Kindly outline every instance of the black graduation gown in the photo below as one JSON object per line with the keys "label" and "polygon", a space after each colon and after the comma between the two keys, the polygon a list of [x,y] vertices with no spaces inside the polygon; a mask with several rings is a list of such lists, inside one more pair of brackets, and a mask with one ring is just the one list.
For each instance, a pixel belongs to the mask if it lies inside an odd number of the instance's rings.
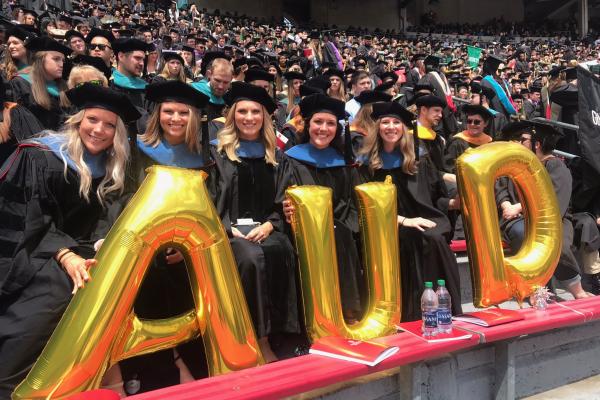
{"label": "black graduation gown", "polygon": [[460,291],[460,280],[456,258],[448,244],[452,236],[452,228],[448,217],[436,205],[440,200],[440,196],[443,192],[432,190],[424,164],[420,164],[418,173],[411,175],[406,174],[399,168],[388,170],[381,169],[371,173],[366,165],[359,168],[361,183],[371,181],[384,181],[387,176],[391,176],[393,182],[397,187],[397,200],[398,214],[408,218],[422,217],[436,223],[435,227],[424,232],[403,226],[399,226],[400,255],[402,291],[402,321],[413,321],[421,318],[420,299],[426,281],[434,282],[438,279],[444,279],[452,299],[452,307],[454,315],[462,313]]}
{"label": "black graduation gown", "polygon": [[238,218],[251,218],[256,222],[264,223],[269,222],[273,225],[274,231],[260,244],[241,238],[230,237],[230,241],[237,263],[243,288],[257,336],[262,337],[279,333],[299,333],[295,279],[295,256],[294,249],[286,234],[281,202],[277,202],[277,190],[282,186],[278,183],[282,176],[279,172],[284,155],[277,150],[276,159],[279,165],[274,167],[266,163],[264,158],[241,158],[241,162],[232,161],[223,153],[216,157],[220,172],[221,190],[218,195],[217,208],[229,232],[232,224],[236,223]]}
{"label": "black graduation gown", "polygon": [[111,79],[109,82],[109,87],[115,90],[123,93],[129,98],[133,105],[139,108],[146,109],[145,98],[145,89],[135,89],[119,86]]}
{"label": "black graduation gown", "polygon": [[59,98],[51,96],[51,107],[49,110],[42,107],[36,103],[33,97],[31,85],[27,80],[19,76],[15,76],[9,83],[13,101],[28,109],[38,120],[45,129],[58,130],[62,123],[64,118],[64,114],[60,106]]}
{"label": "black graduation gown", "polygon": [[[558,265],[554,275],[559,280],[568,280],[580,273],[580,269],[571,247],[573,243],[574,231],[570,215],[568,211],[572,188],[572,180],[571,173],[561,160],[557,158],[551,158],[543,162],[550,176],[557,197],[562,218],[563,238],[561,253]],[[509,243],[511,252],[516,253],[519,249],[524,237],[523,229],[525,220],[522,216],[509,220],[502,219],[502,212],[499,208],[500,220],[500,228],[504,239]],[[505,200],[515,204],[520,202],[518,191],[511,179],[504,177],[499,179],[496,185],[496,203],[499,207]]]}
{"label": "black graduation gown", "polygon": [[468,142],[460,138],[452,137],[448,142],[445,149],[444,162],[444,170],[449,173],[456,174],[456,161],[458,157],[468,149],[477,147],[477,145]]}
{"label": "black graduation gown", "polygon": [[[186,265],[184,261],[173,264],[167,264],[166,259],[166,250],[156,254],[142,283],[134,304],[135,313],[142,319],[157,319],[173,317],[191,310],[195,307]],[[128,359],[120,362],[125,387],[129,394],[141,393],[180,383],[180,372],[175,363],[173,348]],[[128,187],[134,188],[133,192],[125,195],[121,201],[119,212],[113,211],[113,215],[118,216],[132,195],[139,187],[147,175],[146,169],[159,163],[144,153],[136,146],[132,151],[132,161],[127,172]],[[177,351],[194,377],[200,379],[208,375],[204,349],[201,337],[177,346]],[[214,163],[198,169],[209,174],[206,183],[211,199],[215,202],[217,189],[217,172]]]}
{"label": "black graduation gown", "polygon": [[[10,139],[4,143],[0,143],[0,167],[4,162],[17,148],[18,144],[38,133],[45,129],[44,128],[35,116],[26,108],[19,105],[17,105],[10,110],[11,125],[10,128]],[[3,111],[0,111],[0,122],[2,122]]]}
{"label": "black graduation gown", "polygon": [[[7,161],[0,174],[0,262],[0,398],[10,398],[10,393],[19,382],[23,380],[42,350],[71,299],[72,281],[53,257],[60,248],[69,248],[86,259],[94,256],[93,244],[96,239],[95,229],[102,212],[102,207],[94,194],[90,195],[89,204],[79,196],[79,175],[68,167],[65,180],[63,162],[50,151],[31,146],[21,148]],[[92,180],[91,192],[94,193],[102,178]]]}
{"label": "black graduation gown", "polygon": [[358,247],[358,221],[357,210],[354,200],[353,187],[356,180],[356,169],[347,166],[328,168],[319,168],[286,156],[282,163],[282,172],[286,178],[282,180],[283,186],[279,193],[284,193],[286,188],[292,185],[317,185],[331,188],[333,192],[332,198],[334,219],[334,228],[339,274],[342,306],[345,318],[359,319],[362,314],[360,291],[366,291],[363,277]]}

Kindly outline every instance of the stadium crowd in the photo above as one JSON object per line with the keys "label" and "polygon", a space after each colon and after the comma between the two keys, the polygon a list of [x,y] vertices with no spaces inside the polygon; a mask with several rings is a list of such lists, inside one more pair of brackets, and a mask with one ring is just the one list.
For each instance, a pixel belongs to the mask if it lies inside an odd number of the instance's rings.
{"label": "stadium crowd", "polygon": [[[317,29],[205,10],[179,2],[88,1],[21,5],[4,1],[0,26],[1,61],[0,116],[0,384],[0,398],[8,397],[36,360],[73,295],[84,288],[105,235],[145,177],[147,166],[166,165],[205,171],[207,187],[228,234],[262,353],[269,362],[301,353],[306,344],[297,278],[297,264],[290,222],[295,210],[284,194],[288,186],[314,184],[331,187],[343,314],[349,325],[361,319],[366,296],[354,186],[391,177],[398,188],[398,223],[402,269],[403,321],[421,318],[419,298],[425,281],[444,278],[453,297],[453,313],[461,313],[458,265],[449,243],[464,239],[454,162],[464,151],[494,141],[519,142],[537,155],[552,179],[563,219],[563,247],[554,282],[578,298],[600,294],[599,179],[580,137],[591,133],[573,126],[579,123],[578,75],[582,69],[598,80],[600,39],[591,35],[580,41],[571,37],[569,21],[558,36],[547,26],[508,25],[500,21],[484,26],[439,26],[428,23],[412,28],[413,36],[354,28],[321,27]],[[200,339],[175,348],[123,361],[109,369],[102,384],[125,395],[206,377],[207,373]],[[167,318],[194,308],[183,255],[175,246],[156,255],[139,291],[134,310],[140,318]],[[527,215],[513,182],[503,177],[496,183],[498,213],[503,237],[511,254],[521,248]],[[433,36],[429,33],[463,34],[469,37]],[[478,35],[497,36],[497,41],[483,41]]]}

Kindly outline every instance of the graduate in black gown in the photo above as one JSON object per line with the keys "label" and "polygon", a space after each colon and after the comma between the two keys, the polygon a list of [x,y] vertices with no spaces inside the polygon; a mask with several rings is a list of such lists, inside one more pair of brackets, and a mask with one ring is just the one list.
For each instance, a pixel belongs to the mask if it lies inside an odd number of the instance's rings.
{"label": "graduate in black gown", "polygon": [[268,339],[277,335],[289,333],[299,333],[295,284],[295,256],[293,248],[285,232],[285,224],[280,202],[276,202],[281,176],[280,171],[283,155],[277,150],[275,132],[270,114],[274,112],[276,105],[264,89],[247,83],[234,82],[225,98],[229,109],[223,129],[219,131],[216,144],[218,155],[216,161],[219,167],[221,182],[221,191],[218,196],[217,208],[231,237],[230,242],[237,262],[242,284],[261,350],[267,362],[276,360]]}
{"label": "graduate in black gown", "polygon": [[416,162],[413,136],[408,133],[408,127],[412,125],[412,114],[396,102],[373,103],[373,112],[374,128],[369,133],[360,152],[361,167],[359,169],[361,183],[372,181],[384,181],[387,176],[391,176],[393,182],[397,187],[398,226],[399,230],[402,294],[402,321],[410,321],[420,319],[420,298],[425,282],[444,278],[452,298],[453,314],[461,314],[460,281],[456,259],[448,244],[451,238],[451,226],[448,217],[436,207],[439,197],[444,195],[442,190],[432,191],[428,179],[427,169],[429,164]]}
{"label": "graduate in black gown", "polygon": [[[134,182],[130,186],[135,192],[145,179],[149,166],[160,165],[192,169],[208,173],[207,186],[214,202],[216,198],[217,171],[209,151],[209,144],[206,135],[201,135],[199,110],[207,104],[208,98],[185,83],[175,80],[152,83],[146,87],[146,99],[156,105],[148,120],[146,132],[138,136],[136,145],[132,150],[132,164],[127,177]],[[135,312],[140,318],[153,319],[168,318],[182,314],[195,308],[186,266],[181,253],[174,248],[168,248],[156,255],[145,276],[134,305]],[[207,375],[201,338],[174,348],[125,360],[120,363],[127,393],[134,394],[190,381]],[[125,203],[130,197],[128,193],[121,201]]]}
{"label": "graduate in black gown", "polygon": [[452,136],[448,141],[445,147],[445,153],[444,157],[445,171],[452,174],[456,174],[456,159],[468,149],[477,147],[492,141],[492,137],[484,132],[493,116],[485,107],[478,105],[466,105],[460,108],[466,116],[466,129]]}
{"label": "graduate in black gown", "polygon": [[15,103],[6,101],[6,85],[0,77],[0,104],[2,108],[0,111],[0,167],[4,162],[16,148],[18,144],[43,130],[44,128],[30,111],[23,107]]}
{"label": "graduate in black gown", "polygon": [[57,130],[62,123],[64,115],[60,106],[60,92],[65,89],[65,84],[62,79],[63,65],[66,57],[71,53],[70,49],[47,37],[38,37],[30,39],[25,46],[32,55],[32,67],[22,71],[9,82],[13,101],[29,109],[46,129]]}
{"label": "graduate in black gown", "polygon": [[136,107],[145,108],[145,90],[147,83],[141,77],[144,66],[145,54],[151,46],[138,39],[127,38],[114,41],[113,48],[117,61],[117,68],[113,70],[112,77],[110,81],[110,87],[125,94],[132,102]]}
{"label": "graduate in black gown", "polygon": [[94,263],[94,242],[98,239],[96,228],[111,197],[122,191],[124,171],[129,152],[124,122],[138,118],[139,114],[127,98],[107,88],[87,84],[66,93],[70,101],[83,109],[70,118],[60,132],[47,132],[45,136],[23,143],[7,161],[0,172],[0,209],[1,217],[0,250],[0,398],[8,398],[16,385],[23,380],[46,344],[74,293],[81,289],[89,278],[87,271]]}
{"label": "graduate in black gown", "polygon": [[[561,284],[567,290],[576,298],[584,298],[592,295],[584,291],[581,284],[581,270],[572,249],[574,230],[568,210],[572,191],[572,176],[564,162],[552,154],[561,135],[558,131],[548,124],[526,121],[519,121],[507,125],[503,131],[503,138],[507,140],[515,140],[533,151],[544,166],[550,176],[557,198],[560,211],[562,218],[563,238],[560,258],[554,276]],[[496,185],[496,202],[501,216],[500,225],[504,240],[509,244],[510,252],[514,255],[520,248],[525,236],[525,219],[523,215],[523,210],[517,188],[508,178],[501,178]]]}
{"label": "graduate in black gown", "polygon": [[[283,171],[286,175],[282,192],[291,185],[317,185],[331,188],[333,192],[334,229],[338,262],[342,305],[344,316],[348,322],[358,321],[362,316],[363,310],[360,293],[365,287],[360,260],[357,241],[359,228],[353,186],[357,179],[353,161],[350,136],[343,136],[341,126],[338,121],[345,118],[344,103],[323,94],[315,94],[305,97],[300,103],[300,111],[305,120],[304,131],[301,136],[303,143],[293,147],[287,151]],[[284,202],[286,217],[289,222],[293,210],[289,202]]]}

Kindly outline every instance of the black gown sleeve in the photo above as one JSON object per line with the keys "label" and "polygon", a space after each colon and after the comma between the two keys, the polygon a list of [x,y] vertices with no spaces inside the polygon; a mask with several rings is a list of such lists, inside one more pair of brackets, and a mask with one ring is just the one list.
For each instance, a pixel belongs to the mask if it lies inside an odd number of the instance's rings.
{"label": "black gown sleeve", "polygon": [[0,232],[0,285],[2,294],[13,293],[27,285],[28,281],[45,265],[57,263],[53,257],[59,249],[78,247],[78,241],[56,227],[53,215],[52,192],[49,186],[52,179],[47,176],[47,164],[44,154],[37,148],[26,148],[18,150],[7,162],[0,173],[0,212],[3,228]]}
{"label": "black gown sleeve", "polygon": [[557,196],[561,216],[564,217],[567,212],[569,205],[572,192],[572,177],[570,172],[561,160],[555,158],[551,158],[545,162],[545,166],[551,178],[553,186]]}
{"label": "black gown sleeve", "polygon": [[444,159],[444,170],[449,173],[456,174],[456,159],[470,147],[464,140],[456,138],[452,138],[447,145],[445,150]]}

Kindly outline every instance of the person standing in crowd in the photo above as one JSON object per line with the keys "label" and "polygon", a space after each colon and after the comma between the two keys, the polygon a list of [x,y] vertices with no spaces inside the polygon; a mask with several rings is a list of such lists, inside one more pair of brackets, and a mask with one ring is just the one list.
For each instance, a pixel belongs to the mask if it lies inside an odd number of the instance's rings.
{"label": "person standing in crowd", "polygon": [[448,138],[457,131],[457,126],[455,117],[456,107],[453,102],[450,86],[444,73],[440,71],[440,57],[430,55],[425,58],[424,63],[426,70],[426,75],[419,80],[419,84],[427,84],[432,86],[434,90],[432,94],[444,102],[443,111],[443,115],[441,121],[441,125],[437,125],[434,129],[446,138]]}
{"label": "person standing in crowd", "polygon": [[79,290],[84,290],[85,282],[90,280],[88,271],[95,263],[92,244],[97,239],[95,231],[107,202],[124,188],[124,169],[130,154],[124,122],[139,118],[139,113],[125,96],[101,86],[87,84],[66,93],[70,101],[82,110],[69,118],[60,132],[47,132],[42,136],[20,145],[0,173],[0,210],[11,217],[3,222],[2,239],[4,245],[0,251],[0,299],[3,306],[0,312],[0,384],[0,397],[7,398],[18,383],[23,380],[41,352],[73,295]]}
{"label": "person standing in crowd", "polygon": [[[398,104],[391,102],[379,102],[372,105],[372,117],[374,121],[360,151],[360,182],[384,181],[389,175],[396,186],[400,251],[402,294],[402,321],[412,321],[421,318],[420,298],[424,282],[443,278],[451,295],[454,315],[462,313],[460,297],[460,281],[456,259],[448,245],[452,235],[451,224],[446,215],[438,208],[437,201],[443,199],[445,192],[438,184],[438,191],[428,182],[427,163],[417,163],[413,136],[408,131],[413,122],[413,114]],[[441,176],[437,181],[443,186]]]}
{"label": "person standing in crowd", "polygon": [[490,102],[490,107],[496,111],[503,114],[508,121],[511,115],[516,115],[517,111],[511,98],[509,90],[505,80],[501,76],[500,72],[504,69],[505,61],[493,55],[489,55],[485,60],[483,64],[483,73],[484,77],[481,83],[481,87],[486,87],[494,91],[495,95],[493,98],[487,98]]}

